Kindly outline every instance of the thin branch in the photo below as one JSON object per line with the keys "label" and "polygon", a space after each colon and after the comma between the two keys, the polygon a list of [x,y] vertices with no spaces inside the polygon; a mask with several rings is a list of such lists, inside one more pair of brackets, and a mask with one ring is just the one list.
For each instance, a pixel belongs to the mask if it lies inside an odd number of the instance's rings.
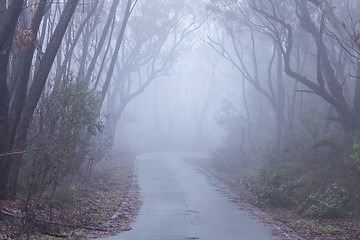
{"label": "thin branch", "polygon": [[21,154],[24,154],[30,152],[39,151],[41,150],[50,148],[53,145],[48,145],[48,146],[36,148],[31,149],[22,151],[7,152],[7,153],[0,154],[0,157],[9,156]]}
{"label": "thin branch", "polygon": [[314,91],[306,90],[300,90],[296,89],[295,92],[305,93],[316,94],[318,94]]}

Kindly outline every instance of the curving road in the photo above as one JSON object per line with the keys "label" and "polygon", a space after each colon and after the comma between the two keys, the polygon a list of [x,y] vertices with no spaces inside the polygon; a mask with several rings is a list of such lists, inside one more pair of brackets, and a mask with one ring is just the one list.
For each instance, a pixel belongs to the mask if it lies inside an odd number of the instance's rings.
{"label": "curving road", "polygon": [[133,240],[182,240],[191,239],[214,240],[265,240],[276,239],[271,233],[271,228],[265,225],[253,217],[247,212],[240,209],[208,183],[205,176],[201,175],[187,163],[183,161],[182,157],[197,156],[193,154],[189,155],[170,153],[154,153],[139,155],[136,160],[138,178],[143,204],[134,224],[132,224],[132,230],[106,239]]}

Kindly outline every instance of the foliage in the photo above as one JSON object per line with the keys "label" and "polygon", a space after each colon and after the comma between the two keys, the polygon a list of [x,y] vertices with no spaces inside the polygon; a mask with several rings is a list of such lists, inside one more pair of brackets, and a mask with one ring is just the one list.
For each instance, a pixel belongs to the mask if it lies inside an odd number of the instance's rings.
{"label": "foliage", "polygon": [[256,204],[262,206],[264,205],[278,207],[288,207],[296,203],[296,200],[294,192],[297,189],[304,186],[305,182],[303,178],[293,179],[288,176],[286,172],[279,169],[279,171],[271,172],[273,171],[263,171],[252,180],[248,187],[253,194],[256,200]]}
{"label": "foliage", "polygon": [[269,205],[277,207],[282,207],[289,206],[291,202],[290,194],[289,194],[287,182],[285,179],[285,176],[277,173],[274,174],[262,172],[259,177],[258,182],[254,182],[250,185],[250,189],[253,193],[256,198],[256,205]]}
{"label": "foliage", "polygon": [[360,170],[360,139],[356,138],[354,138],[353,145],[353,150],[354,150],[353,154],[350,155],[351,160],[357,165],[359,170]]}
{"label": "foliage", "polygon": [[343,211],[349,196],[348,190],[342,186],[338,182],[330,185],[324,193],[319,193],[311,194],[304,203],[300,206],[299,210],[304,216],[314,218],[335,218],[343,215]]}
{"label": "foliage", "polygon": [[319,113],[317,109],[313,107],[311,107],[311,108],[307,110],[302,112],[300,120],[300,128],[301,134],[306,134],[310,136],[314,139],[318,138],[319,133],[322,129],[321,130],[320,126],[324,125],[322,121],[324,119],[321,113]]}
{"label": "foliage", "polygon": [[[333,218],[345,215],[360,207],[354,196],[358,193],[357,183],[359,179],[353,168],[353,163],[349,164],[347,160],[349,155],[346,136],[342,135],[336,124],[329,123],[324,114],[313,107],[302,113],[297,130],[292,134],[284,136],[284,142],[278,145],[274,144],[263,145],[259,147],[257,152],[252,152],[247,144],[244,148],[250,157],[247,165],[241,163],[241,159],[244,155],[239,147],[242,139],[241,127],[245,125],[233,105],[227,104],[221,113],[218,123],[226,129],[227,134],[224,140],[224,146],[213,153],[212,166],[220,173],[236,179],[250,177],[243,172],[254,172],[247,186],[253,197],[253,203],[260,206],[295,208],[306,217],[317,218]],[[351,156],[352,162],[360,165],[360,140],[354,139],[353,147],[354,152]],[[329,185],[329,179],[336,183]],[[326,127],[330,127],[329,132]]]}
{"label": "foliage", "polygon": [[244,172],[248,167],[250,162],[254,159],[253,154],[251,158],[244,149],[249,148],[249,142],[246,138],[245,127],[246,123],[246,119],[240,114],[237,108],[234,103],[229,100],[223,100],[222,105],[221,111],[217,114],[216,119],[217,123],[223,128],[226,133],[225,137],[223,139],[223,146],[218,148],[212,152],[212,156],[214,167],[223,169],[222,171],[235,173]]}
{"label": "foliage", "polygon": [[344,229],[337,227],[329,225],[323,225],[310,220],[306,220],[302,219],[302,220],[294,222],[287,224],[289,227],[294,228],[311,227],[309,228],[320,230],[320,231],[325,233],[340,232],[344,232]]}
{"label": "foliage", "polygon": [[70,185],[66,184],[60,184],[57,188],[52,197],[57,203],[62,204],[66,203],[69,204],[74,204],[74,200],[73,197],[75,193],[77,190],[76,188]]}
{"label": "foliage", "polygon": [[[50,195],[57,198],[62,195],[66,198],[67,194],[61,194],[61,191],[69,192],[68,190],[61,187],[64,182],[81,168],[87,155],[91,136],[102,133],[103,125],[101,115],[98,111],[99,97],[97,93],[92,90],[84,83],[69,77],[60,82],[49,84],[37,108],[30,130],[28,145],[29,153],[25,155],[26,160],[22,172],[22,177],[31,176],[32,181],[18,181],[30,184],[35,192],[39,194],[50,191]],[[27,190],[27,185],[22,187]],[[58,195],[55,191],[60,191]],[[30,151],[33,149],[37,151]]]}

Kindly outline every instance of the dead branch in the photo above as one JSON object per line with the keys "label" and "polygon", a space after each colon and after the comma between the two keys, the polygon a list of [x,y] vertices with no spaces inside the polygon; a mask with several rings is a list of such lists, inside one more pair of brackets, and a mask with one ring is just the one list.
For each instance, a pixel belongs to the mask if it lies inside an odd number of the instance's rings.
{"label": "dead branch", "polygon": [[[90,226],[86,226],[77,224],[65,223],[50,221],[42,219],[32,219],[32,221],[36,224],[40,224],[38,223],[53,225],[61,226],[71,228],[79,228],[89,230],[97,231],[101,231],[105,232],[109,230],[106,228],[94,227]],[[26,217],[22,215],[9,212],[9,211],[2,209],[1,208],[1,213],[6,216],[22,219],[25,219]]]}
{"label": "dead branch", "polygon": [[53,237],[60,238],[70,238],[72,234],[72,233],[69,235],[58,234],[46,232],[44,231],[40,233],[42,233],[42,234]]}
{"label": "dead branch", "polygon": [[46,147],[42,147],[30,149],[22,151],[10,152],[5,153],[1,154],[0,153],[0,157],[10,156],[12,155],[25,154],[25,153],[37,151],[49,148],[51,146],[44,146]]}

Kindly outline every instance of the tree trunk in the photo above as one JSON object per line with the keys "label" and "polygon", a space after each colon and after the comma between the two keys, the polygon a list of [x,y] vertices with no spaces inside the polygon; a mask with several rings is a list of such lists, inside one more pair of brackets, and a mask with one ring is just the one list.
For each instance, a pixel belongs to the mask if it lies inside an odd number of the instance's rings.
{"label": "tree trunk", "polygon": [[0,49],[3,49],[3,47],[6,43],[8,41],[8,37],[12,35],[15,30],[17,23],[18,18],[22,10],[23,0],[12,0],[8,9],[6,14],[2,12],[1,15],[4,16],[1,20],[0,31]]}
{"label": "tree trunk", "polygon": [[131,10],[132,0],[128,0],[122,24],[117,40],[115,48],[113,54],[108,71],[101,93],[101,106],[103,102],[109,86],[110,85],[110,81],[112,77],[116,62],[118,58],[120,47],[121,46],[128,20],[130,16],[131,12]]}
{"label": "tree trunk", "polygon": [[[22,151],[25,147],[25,143],[28,131],[34,111],[44,88],[49,73],[61,43],[67,27],[72,17],[78,2],[78,0],[68,0],[54,32],[52,35],[42,59],[37,70],[34,75],[34,79],[29,90],[16,133],[16,137],[12,149],[14,151]],[[7,180],[6,189],[12,196],[16,196],[16,191],[18,175],[21,164],[21,155],[11,155],[11,164],[9,170],[9,175]]]}
{"label": "tree trunk", "polygon": [[283,63],[281,51],[282,50],[278,49],[277,54],[277,87],[275,112],[276,114],[276,133],[277,141],[276,145],[279,147],[283,139],[284,116],[284,98],[283,77],[282,78],[283,71]]}
{"label": "tree trunk", "polygon": [[[7,72],[10,54],[11,49],[17,23],[17,21],[21,11],[23,2],[22,0],[15,0],[10,3],[7,15],[2,12],[0,14],[0,82],[0,199],[6,199],[8,196],[8,192],[6,186],[7,179],[9,166],[9,161],[6,155],[2,155],[9,151],[8,139],[9,135],[8,115],[9,103],[9,96],[7,82],[8,72]],[[6,7],[5,4],[1,4],[1,10],[6,11]],[[3,0],[2,3],[6,3]]]}
{"label": "tree trunk", "polygon": [[[353,108],[354,118],[356,118],[359,123],[360,121],[360,60],[358,61],[357,62],[357,72],[355,78],[355,85],[353,103]],[[358,129],[360,126],[357,126]]]}
{"label": "tree trunk", "polygon": [[114,0],[110,9],[110,11],[105,25],[101,36],[98,44],[95,50],[94,55],[89,66],[86,74],[84,79],[86,82],[90,82],[90,79],[95,67],[98,57],[100,54],[103,48],[104,43],[106,39],[106,37],[114,17],[116,13],[116,10],[120,1],[121,0]]}
{"label": "tree trunk", "polygon": [[[8,114],[8,93],[6,77],[2,76],[0,76],[0,154],[5,154],[8,150]],[[2,199],[6,199],[7,197],[7,193],[5,187],[8,165],[9,164],[7,160],[6,156],[0,156],[0,200]],[[2,60],[0,55],[0,68],[6,67],[8,65],[2,65]]]}
{"label": "tree trunk", "polygon": [[22,48],[21,51],[21,57],[19,60],[21,61],[14,63],[18,65],[13,67],[19,73],[13,76],[18,78],[11,81],[15,81],[15,88],[9,112],[9,146],[12,146],[14,140],[17,127],[19,122],[27,91],[30,72],[33,56],[35,50],[36,42],[36,38],[42,18],[44,14],[47,0],[41,0],[38,6],[35,14],[31,24],[31,29],[32,33],[30,37],[30,41],[28,42],[21,43]]}
{"label": "tree trunk", "polygon": [[99,0],[94,3],[94,5],[87,14],[86,18],[83,21],[80,25],[68,51],[66,51],[63,62],[59,68],[59,71],[56,73],[55,80],[60,80],[60,79],[65,72],[67,68],[66,67],[67,65],[70,61],[75,48],[86,25],[97,8]]}

